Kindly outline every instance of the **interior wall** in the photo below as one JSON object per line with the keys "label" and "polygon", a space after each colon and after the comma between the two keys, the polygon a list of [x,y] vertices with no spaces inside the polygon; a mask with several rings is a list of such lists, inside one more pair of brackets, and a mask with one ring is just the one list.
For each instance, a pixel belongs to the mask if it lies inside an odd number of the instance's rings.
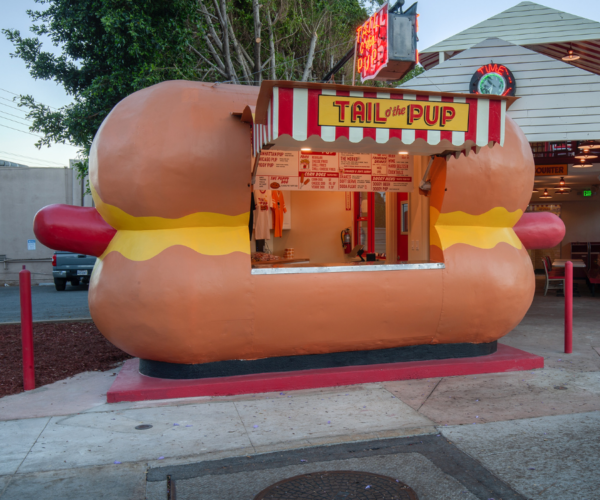
{"label": "interior wall", "polygon": [[342,230],[348,227],[352,228],[352,210],[348,211],[345,208],[345,192],[292,191],[291,202],[293,212],[292,229],[284,230],[281,238],[272,238],[267,243],[275,255],[282,256],[285,248],[294,248],[294,258],[309,258],[312,263],[328,263],[345,262],[347,259],[342,247],[340,234]]}
{"label": "interior wall", "polygon": [[566,233],[561,245],[561,258],[571,258],[570,245],[571,242],[575,242],[600,241],[600,201],[596,200],[584,201],[569,201],[561,203],[561,216],[566,228]]}

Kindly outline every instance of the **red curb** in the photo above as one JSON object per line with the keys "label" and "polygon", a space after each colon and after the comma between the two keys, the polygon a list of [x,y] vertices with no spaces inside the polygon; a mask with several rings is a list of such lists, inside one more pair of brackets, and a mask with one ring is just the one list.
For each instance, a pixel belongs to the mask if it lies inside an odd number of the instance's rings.
{"label": "red curb", "polygon": [[497,352],[490,355],[472,358],[461,358],[332,368],[235,376],[228,377],[185,380],[159,379],[142,375],[138,372],[139,358],[126,361],[107,394],[107,403],[209,396],[226,396],[244,394],[319,388],[388,381],[416,379],[530,370],[544,367],[544,358],[503,344],[498,344]]}

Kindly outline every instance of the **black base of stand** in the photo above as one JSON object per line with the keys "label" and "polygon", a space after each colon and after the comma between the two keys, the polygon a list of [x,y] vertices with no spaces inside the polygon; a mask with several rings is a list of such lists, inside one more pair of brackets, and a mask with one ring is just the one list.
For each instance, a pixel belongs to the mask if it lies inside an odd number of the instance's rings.
{"label": "black base of stand", "polygon": [[493,354],[497,349],[497,341],[489,343],[477,344],[470,343],[421,345],[377,350],[342,352],[322,354],[279,357],[251,360],[233,360],[199,364],[177,364],[158,361],[140,359],[139,370],[141,374],[152,377],[170,379],[196,379],[267,373],[282,372],[350,366],[356,366],[403,362],[475,357]]}

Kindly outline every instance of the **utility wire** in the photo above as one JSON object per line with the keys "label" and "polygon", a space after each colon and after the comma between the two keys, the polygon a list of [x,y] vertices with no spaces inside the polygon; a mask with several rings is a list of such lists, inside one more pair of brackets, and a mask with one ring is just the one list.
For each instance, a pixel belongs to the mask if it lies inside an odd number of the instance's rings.
{"label": "utility wire", "polygon": [[6,104],[2,103],[0,103],[0,105],[4,106],[21,111],[22,113],[27,114],[27,113],[28,112],[24,111],[18,107],[14,106],[10,106]]}
{"label": "utility wire", "polygon": [[[20,97],[20,95],[2,88],[0,88],[0,90],[16,96],[19,97]],[[51,106],[47,105],[43,103],[39,103],[50,108],[58,111],[58,109]]]}
{"label": "utility wire", "polygon": [[25,120],[32,122],[34,120],[29,119],[25,117],[20,116],[9,113],[2,110],[0,110],[0,111],[1,114],[5,114],[9,116],[15,117],[20,119]]}
{"label": "utility wire", "polygon": [[5,118],[4,116],[0,116],[0,119],[2,119],[13,122],[19,124],[27,126],[31,126],[29,124],[25,123],[10,119],[11,118]]}
{"label": "utility wire", "polygon": [[42,160],[38,158],[28,156],[0,150],[0,154],[5,154],[17,157],[19,157],[31,160],[38,161],[44,161],[50,163],[54,163],[58,165],[63,165],[63,163],[56,162],[49,160]]}
{"label": "utility wire", "polygon": [[21,132],[22,133],[34,136],[39,138],[43,138],[43,137],[38,135],[27,132],[8,126],[0,124],[0,127],[2,127],[10,129]]}

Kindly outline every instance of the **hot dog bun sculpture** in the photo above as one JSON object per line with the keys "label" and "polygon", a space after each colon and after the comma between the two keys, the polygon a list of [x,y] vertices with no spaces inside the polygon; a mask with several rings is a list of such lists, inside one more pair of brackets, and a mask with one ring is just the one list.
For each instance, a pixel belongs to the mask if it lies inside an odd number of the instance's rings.
{"label": "hot dog bun sculpture", "polygon": [[[277,275],[252,275],[248,232],[251,164],[250,128],[230,113],[256,103],[259,88],[177,81],[166,82],[135,93],[120,102],[104,121],[93,142],[90,160],[90,180],[96,208],[86,209],[56,205],[44,208],[36,217],[33,228],[41,242],[53,248],[93,254],[99,257],[90,282],[89,305],[95,324],[111,343],[132,355],[149,360],[188,364],[230,360],[376,349],[436,343],[487,343],[499,339],[519,323],[532,302],[534,287],[532,263],[522,242],[513,229],[529,202],[535,168],[529,144],[516,124],[507,118],[505,147],[483,148],[477,155],[436,161],[431,174],[431,260],[445,262],[445,268],[411,271]],[[546,231],[523,230],[532,248],[541,237],[546,245],[561,237],[561,222],[557,217],[546,224]]]}

